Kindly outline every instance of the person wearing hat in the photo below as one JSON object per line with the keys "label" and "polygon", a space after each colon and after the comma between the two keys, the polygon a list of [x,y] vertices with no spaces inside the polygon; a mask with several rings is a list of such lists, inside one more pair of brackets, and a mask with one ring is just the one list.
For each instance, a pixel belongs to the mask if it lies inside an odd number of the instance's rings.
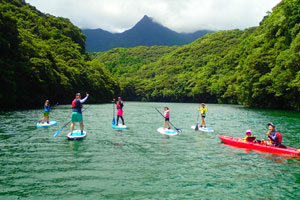
{"label": "person wearing hat", "polygon": [[[119,126],[118,125],[119,118],[121,118],[122,122],[122,125],[125,125],[123,115],[123,108],[124,106],[123,101],[120,96],[119,98],[118,96],[118,101],[114,103],[116,103],[117,111],[117,124],[115,125]],[[115,101],[115,99],[112,100]]]}
{"label": "person wearing hat", "polygon": [[201,116],[201,121],[200,128],[202,128],[203,124],[205,129],[206,127],[206,125],[204,120],[206,116],[206,114],[208,111],[207,105],[206,107],[204,103],[202,103],[202,107],[200,109],[200,103],[199,106],[198,111],[200,112]]}
{"label": "person wearing hat", "polygon": [[249,130],[246,130],[246,137],[244,139],[245,142],[253,142],[254,141],[256,137],[253,135],[252,134],[251,130],[247,129]]}
{"label": "person wearing hat", "polygon": [[46,122],[44,121],[47,120],[47,124],[49,124],[49,119],[50,105],[49,100],[46,100],[44,106],[44,116],[42,120],[42,123]]}
{"label": "person wearing hat", "polygon": [[169,119],[170,115],[170,111],[168,107],[164,107],[164,116],[165,120],[164,125],[164,130],[165,130],[167,125],[168,125],[168,129],[170,129]]}
{"label": "person wearing hat", "polygon": [[275,130],[275,125],[272,123],[268,123],[268,129],[269,129],[267,133],[269,139],[273,147],[274,146],[280,146],[282,141],[282,136],[280,132],[279,134],[279,132]]}
{"label": "person wearing hat", "polygon": [[83,99],[81,99],[81,94],[79,93],[77,93],[75,98],[72,102],[72,122],[70,128],[71,136],[73,131],[73,129],[76,121],[80,123],[81,133],[83,136],[83,129],[84,127],[82,115],[82,110],[81,110],[83,106],[81,105],[86,101],[90,94],[86,93],[86,97]]}

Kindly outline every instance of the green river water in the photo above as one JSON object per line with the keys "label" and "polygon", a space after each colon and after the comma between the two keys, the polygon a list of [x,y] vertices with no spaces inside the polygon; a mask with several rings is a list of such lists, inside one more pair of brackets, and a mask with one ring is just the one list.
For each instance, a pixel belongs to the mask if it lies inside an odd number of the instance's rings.
{"label": "green river water", "polygon": [[[258,139],[266,138],[267,122],[273,122],[276,126],[277,130],[283,134],[283,144],[300,149],[300,112],[256,109],[245,108],[241,106],[208,104],[207,126],[215,129],[214,133],[197,132],[191,129],[191,125],[195,125],[197,118],[197,104],[173,103],[152,103],[124,102],[124,118],[129,129],[120,131],[112,129],[111,125],[112,117],[112,104],[92,105],[83,113],[85,128],[88,135],[84,140],[76,141],[67,141],[66,136],[69,131],[69,125],[64,128],[55,139],[53,136],[64,124],[70,120],[71,110],[69,105],[56,106],[50,114],[51,120],[56,120],[59,124],[46,128],[35,128],[36,122],[42,118],[42,110],[31,110],[7,112],[0,112],[0,199],[150,199],[300,199],[300,157],[282,157],[270,154],[234,148],[222,143],[218,136],[223,135],[238,137],[245,137],[245,129],[251,129]],[[164,120],[154,108],[158,107],[163,113],[163,106],[169,106],[171,112],[170,117],[172,123],[183,131],[179,136],[167,137],[157,132],[157,128],[163,126]]]}

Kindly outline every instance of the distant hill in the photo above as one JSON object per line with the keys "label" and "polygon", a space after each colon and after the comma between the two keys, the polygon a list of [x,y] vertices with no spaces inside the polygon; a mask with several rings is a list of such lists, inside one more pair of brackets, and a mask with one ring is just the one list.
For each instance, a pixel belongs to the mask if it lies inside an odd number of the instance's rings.
{"label": "distant hill", "polygon": [[164,47],[153,49],[140,47],[125,49],[114,49],[103,53],[99,52],[95,54],[95,58],[106,65],[108,70],[119,80],[123,99],[150,101],[204,102],[225,103],[236,103],[254,107],[289,109],[300,110],[300,0],[283,0],[263,18],[258,27],[241,30],[222,31],[208,34],[187,45],[169,48]]}
{"label": "distant hill", "polygon": [[86,50],[89,52],[107,51],[107,50],[118,47],[127,47],[144,46],[165,45],[169,46],[178,45],[182,45],[187,44],[192,42],[198,38],[203,36],[208,33],[212,32],[214,31],[204,30],[197,31],[189,34],[187,33],[178,33],[174,31],[169,29],[158,23],[153,21],[153,19],[145,15],[134,27],[128,30],[121,33],[111,33],[107,31],[100,29],[83,29],[81,32],[87,36],[86,43]]}

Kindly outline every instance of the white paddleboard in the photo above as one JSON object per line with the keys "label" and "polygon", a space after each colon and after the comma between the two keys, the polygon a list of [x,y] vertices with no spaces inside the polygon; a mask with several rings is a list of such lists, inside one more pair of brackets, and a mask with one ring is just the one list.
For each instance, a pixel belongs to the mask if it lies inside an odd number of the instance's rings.
{"label": "white paddleboard", "polygon": [[47,122],[42,123],[38,123],[37,122],[36,127],[47,127],[51,126],[56,125],[57,122],[55,121],[49,121],[49,125]]}
{"label": "white paddleboard", "polygon": [[127,129],[128,127],[126,125],[118,124],[118,126],[114,124],[112,124],[112,127],[115,129]]}
{"label": "white paddleboard", "polygon": [[81,134],[81,130],[73,130],[72,136],[71,133],[68,133],[67,138],[69,140],[76,140],[85,138],[87,135],[88,134],[84,131],[83,130],[83,134]]}
{"label": "white paddleboard", "polygon": [[178,135],[178,132],[175,131],[171,129],[166,129],[168,128],[164,129],[163,127],[161,127],[157,129],[158,132],[165,135],[174,136]]}
{"label": "white paddleboard", "polygon": [[[198,125],[198,131],[207,132],[213,132],[215,131],[211,128],[202,128],[204,127],[200,128]],[[192,126],[190,127],[195,130],[196,126],[194,125]]]}

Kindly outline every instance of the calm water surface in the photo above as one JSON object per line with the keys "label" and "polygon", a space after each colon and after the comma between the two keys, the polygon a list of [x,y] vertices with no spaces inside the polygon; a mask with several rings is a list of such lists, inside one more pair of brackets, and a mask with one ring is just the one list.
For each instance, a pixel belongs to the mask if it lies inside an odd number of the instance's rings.
{"label": "calm water surface", "polygon": [[[59,122],[56,126],[45,128],[35,128],[36,122],[42,118],[42,110],[34,110],[7,112],[0,112],[0,199],[156,199],[300,199],[300,158],[294,157],[280,157],[275,155],[237,149],[223,144],[217,136],[222,135],[244,137],[246,129],[251,129],[258,139],[266,138],[267,129],[266,124],[272,121],[276,126],[277,130],[283,134],[283,144],[300,149],[300,112],[250,109],[239,106],[208,104],[207,125],[216,131],[212,133],[196,132],[189,127],[197,122],[197,104],[171,103],[147,103],[125,102],[124,111],[124,117],[129,129],[121,131],[113,130],[111,126],[112,116],[112,104],[92,105],[83,113],[85,128],[88,135],[83,141],[67,141],[66,136],[69,131],[69,125],[63,129],[56,138],[52,137],[64,124],[70,120],[71,110],[69,105],[57,106],[50,114],[50,119]],[[184,131],[181,135],[168,138],[155,130],[163,125],[164,120],[153,108],[158,107],[162,112],[165,105],[170,106],[172,123]]]}

